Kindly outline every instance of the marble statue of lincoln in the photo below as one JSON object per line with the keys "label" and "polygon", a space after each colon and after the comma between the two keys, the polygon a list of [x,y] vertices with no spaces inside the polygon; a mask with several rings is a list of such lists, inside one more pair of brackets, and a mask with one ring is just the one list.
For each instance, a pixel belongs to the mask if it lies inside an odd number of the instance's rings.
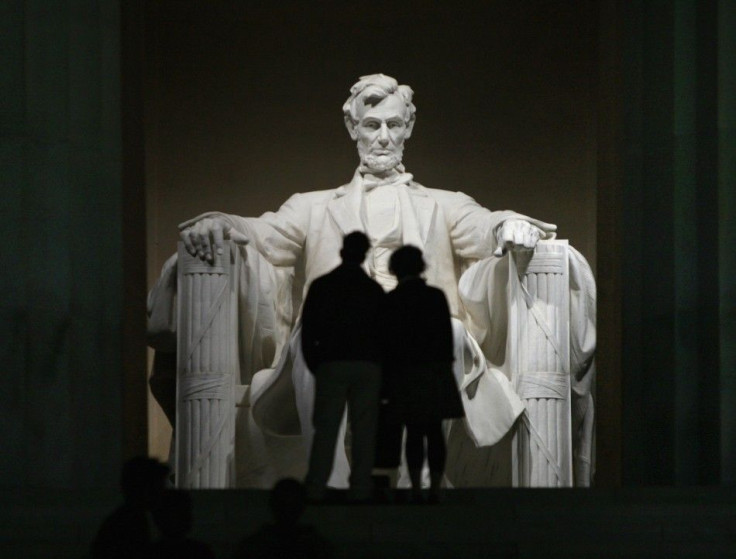
{"label": "marble statue of lincoln", "polygon": [[[507,251],[532,251],[540,240],[555,238],[556,226],[509,211],[489,211],[463,193],[426,187],[416,181],[402,164],[405,142],[411,138],[416,116],[412,89],[385,74],[366,75],[353,85],[342,109],[347,130],[357,145],[359,164],[350,182],[337,188],[294,194],[278,210],[255,217],[243,217],[217,212],[208,212],[180,225],[180,236],[189,253],[211,263],[227,239],[236,243],[243,255],[239,306],[242,398],[238,439],[238,485],[265,486],[275,477],[286,474],[303,475],[310,441],[313,382],[300,351],[300,305],[311,281],[337,267],[343,235],[356,230],[368,234],[372,246],[363,267],[386,291],[395,287],[395,277],[387,270],[390,254],[405,243],[418,246],[426,257],[426,283],[443,289],[452,312],[455,341],[455,373],[466,411],[466,419],[451,428],[462,440],[448,446],[448,483],[452,485],[504,485],[505,468],[489,468],[488,463],[504,458],[493,448],[507,436],[524,407],[504,373],[506,326],[504,322],[506,255]],[[593,411],[590,390],[594,344],[594,305],[584,304],[583,318],[572,325],[571,343],[577,344],[573,374],[581,388],[577,424],[590,423]],[[171,317],[176,294],[172,278],[177,262],[172,256],[149,297],[149,330],[154,348],[167,352],[173,348],[166,335],[174,330]],[[582,279],[571,295],[585,302],[595,298],[588,263],[572,248],[571,264]],[[346,487],[349,470],[341,437],[330,484],[337,487]],[[575,452],[590,465],[591,435],[583,433]],[[467,461],[468,467],[452,468],[452,461]]]}

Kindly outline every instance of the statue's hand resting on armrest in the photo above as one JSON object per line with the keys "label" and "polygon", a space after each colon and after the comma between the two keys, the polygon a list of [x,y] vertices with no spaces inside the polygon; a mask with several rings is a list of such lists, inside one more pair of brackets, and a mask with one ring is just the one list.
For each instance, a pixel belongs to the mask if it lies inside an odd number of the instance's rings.
{"label": "statue's hand resting on armrest", "polygon": [[206,217],[198,217],[183,223],[179,226],[181,239],[190,254],[210,263],[214,263],[214,254],[223,255],[223,246],[224,240],[231,240],[238,244],[247,245],[250,240],[246,235],[234,229],[225,217],[214,214],[205,214]]}
{"label": "statue's hand resting on armrest", "polygon": [[533,250],[540,239],[552,239],[556,236],[557,225],[542,222],[537,220],[533,223],[522,219],[507,219],[497,228],[496,233],[497,247],[494,253],[495,256],[501,256],[509,250],[517,251],[524,250]]}

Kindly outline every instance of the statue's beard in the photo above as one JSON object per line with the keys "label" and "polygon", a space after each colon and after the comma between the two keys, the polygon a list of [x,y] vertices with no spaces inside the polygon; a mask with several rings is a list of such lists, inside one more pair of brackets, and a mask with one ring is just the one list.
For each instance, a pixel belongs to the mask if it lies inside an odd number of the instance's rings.
{"label": "statue's beard", "polygon": [[377,155],[371,152],[371,148],[367,148],[358,144],[358,150],[362,166],[372,173],[384,173],[393,169],[401,164],[403,153],[403,146],[394,147],[390,154]]}

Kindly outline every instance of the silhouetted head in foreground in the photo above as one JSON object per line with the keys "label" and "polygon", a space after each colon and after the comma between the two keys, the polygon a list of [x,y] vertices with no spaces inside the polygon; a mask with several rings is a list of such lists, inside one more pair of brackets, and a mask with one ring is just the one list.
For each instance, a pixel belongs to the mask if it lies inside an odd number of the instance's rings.
{"label": "silhouetted head in foreground", "polygon": [[340,252],[340,255],[344,263],[360,264],[364,261],[366,253],[370,247],[370,242],[367,236],[363,233],[359,231],[355,231],[346,235],[343,239],[343,246]]}
{"label": "silhouetted head in foreground", "polygon": [[131,459],[123,465],[120,481],[122,492],[126,503],[143,508],[151,508],[158,500],[164,490],[166,478],[169,472],[169,467],[153,458],[139,456]]}
{"label": "silhouetted head in foreground", "polygon": [[188,535],[192,528],[192,500],[189,493],[181,490],[165,490],[162,495],[160,506],[153,511],[153,518],[156,525],[159,530],[164,537],[172,539],[184,539]]}
{"label": "silhouetted head in foreground", "polygon": [[306,494],[304,486],[297,480],[290,478],[284,478],[277,482],[270,493],[269,504],[276,524],[283,526],[295,525],[301,516],[305,508]]}
{"label": "silhouetted head in foreground", "polygon": [[390,257],[389,266],[390,272],[396,276],[400,280],[409,277],[418,277],[425,269],[425,263],[420,249],[411,245],[405,245],[396,250]]}

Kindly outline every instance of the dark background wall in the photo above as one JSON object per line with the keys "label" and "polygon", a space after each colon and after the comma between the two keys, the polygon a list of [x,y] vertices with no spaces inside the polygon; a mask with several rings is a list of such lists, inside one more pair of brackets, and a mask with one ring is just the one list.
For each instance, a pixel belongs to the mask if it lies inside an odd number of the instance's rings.
{"label": "dark background wall", "polygon": [[736,485],[736,279],[736,217],[736,135],[736,5],[722,0],[718,5],[718,61],[717,65],[718,79],[718,194],[719,328],[720,360],[718,368],[722,380],[720,400],[722,420],[721,462],[722,484]]}
{"label": "dark background wall", "polygon": [[0,283],[0,346],[2,354],[0,384],[0,485],[5,488],[92,488],[113,483],[123,456],[124,324],[123,213],[120,66],[120,15],[116,2],[34,1],[7,1],[0,4],[0,182],[2,189],[0,220],[5,246]]}
{"label": "dark background wall", "polygon": [[735,62],[733,44],[734,3],[707,1],[690,2],[644,1],[621,4],[621,135],[620,264],[622,324],[622,448],[623,480],[624,484],[666,485],[734,483],[734,365],[733,238],[734,175],[733,170],[733,75]]}

